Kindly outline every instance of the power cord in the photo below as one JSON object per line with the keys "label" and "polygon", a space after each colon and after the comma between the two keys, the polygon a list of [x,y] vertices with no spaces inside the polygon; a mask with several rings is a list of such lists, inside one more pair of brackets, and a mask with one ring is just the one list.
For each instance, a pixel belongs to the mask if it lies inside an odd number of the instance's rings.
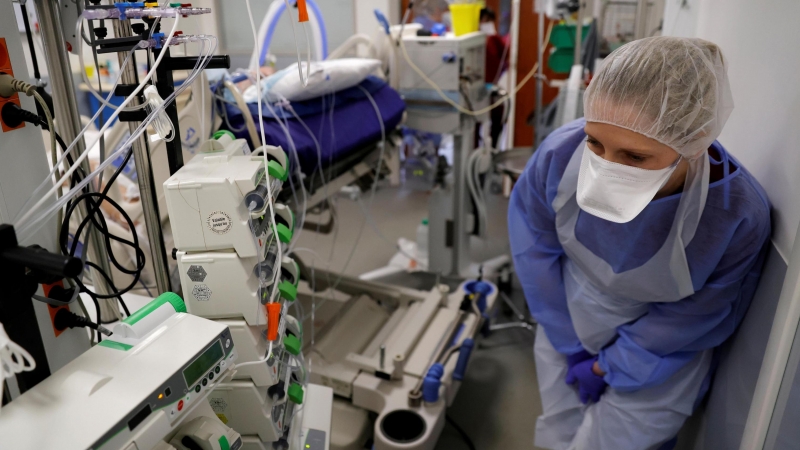
{"label": "power cord", "polygon": [[109,336],[113,334],[110,330],[98,323],[93,322],[87,318],[76,314],[67,309],[62,308],[58,310],[55,315],[53,324],[55,329],[62,332],[68,328],[84,327],[93,329],[104,335]]}
{"label": "power cord", "polygon": [[[90,223],[99,231],[112,264],[123,273],[134,276],[132,282],[127,286],[121,289],[113,284],[110,276],[94,263],[88,261],[85,265],[92,268],[107,281],[111,290],[111,294],[98,294],[88,289],[81,279],[76,278],[73,280],[82,292],[87,294],[94,302],[99,324],[100,320],[99,299],[118,299],[126,315],[131,315],[121,296],[135,287],[140,280],[146,261],[145,255],[139,244],[135,224],[123,208],[108,196],[108,191],[126,166],[132,154],[130,149],[123,161],[108,181],[102,192],[91,192],[85,189],[84,193],[67,203],[66,211],[59,232],[59,243],[62,253],[71,256],[76,256],[83,232]],[[0,111],[0,116],[9,126],[15,126],[24,121],[48,130],[52,121],[46,121],[36,114],[21,108],[14,103],[6,103]],[[132,241],[118,236],[110,232],[105,218],[100,207],[104,201],[113,207],[125,221],[133,237]],[[136,255],[136,267],[131,269],[124,267],[117,259],[111,247],[112,240],[133,248]],[[69,230],[70,220],[81,200],[89,203],[87,215],[80,223],[74,235],[70,236]],[[14,89],[27,89],[26,83],[13,79],[4,81],[0,74],[0,88],[11,85]],[[73,186],[83,179],[84,173],[79,168],[70,179]],[[52,131],[51,134],[61,147],[62,151],[66,151],[66,144],[57,132]],[[74,164],[71,155],[66,154],[67,160],[70,164]],[[75,325],[88,327],[98,329],[88,325]],[[0,90],[0,96],[6,91]],[[73,241],[69,245],[71,236]]]}
{"label": "power cord", "polygon": [[446,414],[446,422],[450,424],[459,434],[465,442],[470,450],[477,450],[473,442],[469,436],[450,416]]}

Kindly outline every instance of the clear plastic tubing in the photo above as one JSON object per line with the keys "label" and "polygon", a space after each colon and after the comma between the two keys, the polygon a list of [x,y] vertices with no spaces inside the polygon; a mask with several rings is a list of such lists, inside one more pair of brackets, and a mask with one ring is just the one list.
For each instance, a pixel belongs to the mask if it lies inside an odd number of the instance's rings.
{"label": "clear plastic tubing", "polygon": [[[211,12],[211,8],[203,8],[183,7],[181,8],[121,8],[125,11],[124,16],[127,18],[134,18],[139,19],[145,17],[174,17],[177,15],[185,16],[207,14]],[[123,16],[120,8],[93,8],[84,10],[82,16],[89,20],[112,19],[119,19]]]}

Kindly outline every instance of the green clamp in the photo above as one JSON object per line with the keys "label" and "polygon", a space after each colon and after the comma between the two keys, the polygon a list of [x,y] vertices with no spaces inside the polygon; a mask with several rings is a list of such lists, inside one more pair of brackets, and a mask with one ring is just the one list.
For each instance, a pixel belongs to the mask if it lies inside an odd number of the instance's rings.
{"label": "green clamp", "polygon": [[293,382],[290,386],[288,390],[288,394],[289,400],[294,403],[299,405],[303,403],[304,394],[303,389],[301,385]]}
{"label": "green clamp", "polygon": [[175,8],[179,8],[181,7],[181,3],[179,2],[171,2],[173,3],[169,3],[169,7]]}
{"label": "green clamp", "polygon": [[297,286],[286,280],[282,280],[278,285],[278,289],[281,297],[289,301],[294,301],[297,296],[297,290],[298,292]]}
{"label": "green clamp", "polygon": [[268,172],[271,177],[276,178],[283,182],[285,182],[288,178],[288,172],[283,168],[279,162],[273,160],[268,162],[267,167],[268,165]]}
{"label": "green clamp", "polygon": [[301,342],[296,336],[289,334],[284,339],[283,344],[285,349],[291,354],[295,356],[299,355],[301,350]]}
{"label": "green clamp", "polygon": [[185,303],[178,294],[171,292],[166,292],[164,293],[126,318],[123,322],[128,324],[133,325],[163,305],[169,303],[177,313],[186,313],[187,311]]}
{"label": "green clamp", "polygon": [[293,233],[287,226],[280,222],[277,226],[277,232],[278,238],[281,242],[285,243],[289,243],[291,241]]}
{"label": "green clamp", "polygon": [[232,140],[236,140],[236,138],[234,134],[230,131],[226,130],[220,130],[216,132],[212,136],[215,140],[219,140],[222,136],[228,135]]}

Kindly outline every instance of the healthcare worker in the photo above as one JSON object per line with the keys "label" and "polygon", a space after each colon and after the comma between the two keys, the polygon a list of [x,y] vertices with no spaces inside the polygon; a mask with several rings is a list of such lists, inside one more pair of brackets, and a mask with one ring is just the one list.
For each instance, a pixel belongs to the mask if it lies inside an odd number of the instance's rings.
{"label": "healthcare worker", "polygon": [[748,171],[716,141],[733,107],[724,58],[716,44],[697,39],[657,37],[632,42],[611,53],[584,93],[584,119],[567,124],[549,135],[534,155],[514,189],[509,212],[509,231],[515,265],[531,312],[539,324],[534,351],[543,409],[535,428],[535,446],[551,449],[633,450],[671,448],[679,430],[710,386],[714,349],[732,335],[750,304],[759,278],[770,230],[769,204],[763,189]]}

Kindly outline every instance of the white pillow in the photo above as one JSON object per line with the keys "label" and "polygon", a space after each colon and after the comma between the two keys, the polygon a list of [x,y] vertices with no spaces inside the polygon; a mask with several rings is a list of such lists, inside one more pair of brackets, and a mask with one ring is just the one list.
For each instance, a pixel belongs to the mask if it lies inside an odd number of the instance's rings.
{"label": "white pillow", "polygon": [[[353,58],[339,59],[311,62],[308,78],[308,85],[304,87],[299,75],[296,63],[262,80],[262,95],[267,102],[274,102],[285,98],[290,101],[301,101],[321,96],[357,85],[381,66],[381,62],[375,59]],[[256,85],[247,88],[243,94],[245,101],[249,103],[255,103],[257,99]],[[305,76],[306,64],[304,61],[301,66]]]}

